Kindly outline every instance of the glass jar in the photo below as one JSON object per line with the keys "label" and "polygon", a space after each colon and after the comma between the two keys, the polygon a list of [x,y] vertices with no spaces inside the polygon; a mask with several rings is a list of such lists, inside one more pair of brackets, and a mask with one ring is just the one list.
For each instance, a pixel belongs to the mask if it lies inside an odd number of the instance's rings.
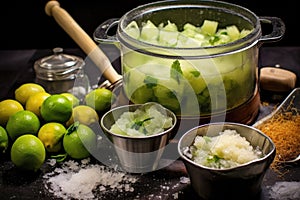
{"label": "glass jar", "polygon": [[75,80],[79,74],[83,74],[83,67],[85,63],[82,58],[73,55],[63,54],[63,48],[58,47],[53,49],[53,55],[48,56],[37,60],[34,64],[34,68],[36,77],[35,81],[43,86],[48,93],[53,94],[67,92],[72,92],[74,86]]}

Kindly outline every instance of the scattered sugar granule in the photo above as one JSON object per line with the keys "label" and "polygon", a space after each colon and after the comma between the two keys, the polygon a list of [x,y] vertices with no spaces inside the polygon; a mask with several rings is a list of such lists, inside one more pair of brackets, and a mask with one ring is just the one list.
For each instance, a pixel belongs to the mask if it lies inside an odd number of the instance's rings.
{"label": "scattered sugar granule", "polygon": [[180,183],[186,184],[190,183],[190,181],[189,177],[180,177]]}
{"label": "scattered sugar granule", "polygon": [[[123,172],[116,171],[102,165],[94,164],[89,164],[89,159],[85,159],[80,162],[82,163],[75,162],[71,160],[63,163],[62,167],[57,167],[54,171],[46,174],[42,177],[45,179],[45,188],[55,196],[64,199],[83,199],[87,200],[96,198],[93,192],[96,191],[100,191],[101,193],[119,191],[133,192],[135,190],[132,186],[138,179],[137,177],[127,174]],[[53,164],[53,161],[49,161],[50,164]]]}
{"label": "scattered sugar granule", "polygon": [[296,199],[300,199],[300,182],[294,181],[289,182],[285,181],[281,181],[283,182],[277,182],[272,186],[267,187],[269,190],[269,194],[271,199],[276,200],[287,200]]}

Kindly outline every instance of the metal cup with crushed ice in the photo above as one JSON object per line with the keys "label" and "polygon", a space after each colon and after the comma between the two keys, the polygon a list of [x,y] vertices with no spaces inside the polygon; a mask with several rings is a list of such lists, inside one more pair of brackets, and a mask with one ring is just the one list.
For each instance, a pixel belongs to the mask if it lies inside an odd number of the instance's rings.
{"label": "metal cup with crushed ice", "polygon": [[158,168],[159,162],[164,151],[165,147],[168,143],[172,132],[177,122],[176,116],[173,112],[154,102],[151,102],[143,104],[135,104],[125,105],[113,108],[102,116],[100,123],[102,129],[109,139],[113,144],[121,165],[124,170],[131,173],[144,173],[156,170]]}

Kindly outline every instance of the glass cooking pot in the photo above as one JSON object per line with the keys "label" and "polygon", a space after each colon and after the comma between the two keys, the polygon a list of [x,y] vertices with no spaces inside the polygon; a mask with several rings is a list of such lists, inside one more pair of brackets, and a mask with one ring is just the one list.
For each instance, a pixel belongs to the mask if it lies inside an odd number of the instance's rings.
{"label": "glass cooking pot", "polygon": [[[258,17],[252,12],[238,5],[217,1],[170,0],[172,1],[160,1],[142,5],[128,12],[120,18],[109,19],[97,27],[94,33],[94,39],[99,43],[108,43],[115,44],[120,49],[124,92],[129,100],[134,103],[143,103],[151,101],[155,101],[170,109],[180,116],[204,116],[219,113],[237,108],[251,99],[257,89],[257,72],[259,47],[264,42],[273,42],[281,39],[285,31],[284,23],[278,17]],[[179,29],[183,28],[184,24],[189,23],[199,27],[207,19],[219,22],[219,27],[225,27],[229,25],[236,25],[239,30],[246,29],[252,30],[247,36],[230,43],[214,46],[186,48],[166,47],[137,40],[126,33],[125,29],[132,21],[136,21],[139,27],[149,19],[157,26],[162,23],[166,24],[169,21],[175,23]],[[272,24],[273,30],[269,35],[262,35],[261,23]],[[117,25],[116,35],[107,34]],[[173,70],[176,66],[180,66],[180,70]]]}

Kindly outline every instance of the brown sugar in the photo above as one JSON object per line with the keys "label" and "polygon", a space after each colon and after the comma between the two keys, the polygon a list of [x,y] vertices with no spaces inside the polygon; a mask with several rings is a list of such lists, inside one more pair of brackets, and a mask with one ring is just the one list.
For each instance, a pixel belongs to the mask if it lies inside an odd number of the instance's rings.
{"label": "brown sugar", "polygon": [[294,159],[299,155],[300,151],[300,114],[292,112],[282,112],[277,114],[276,114],[264,123],[257,127],[259,129],[270,137],[274,143],[276,147],[276,154],[274,162],[276,163],[290,160]]}

